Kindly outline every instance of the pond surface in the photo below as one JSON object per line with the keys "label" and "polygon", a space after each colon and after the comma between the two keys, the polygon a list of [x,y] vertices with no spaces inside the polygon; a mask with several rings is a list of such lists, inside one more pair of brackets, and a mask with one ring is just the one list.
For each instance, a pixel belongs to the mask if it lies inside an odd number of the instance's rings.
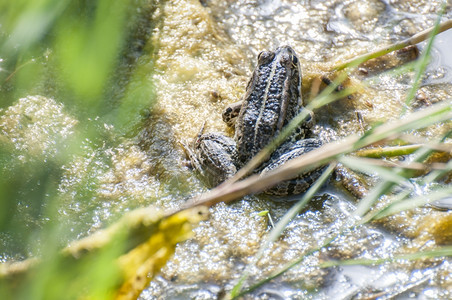
{"label": "pond surface", "polygon": [[[159,97],[158,105],[168,118],[176,139],[187,140],[194,136],[206,120],[208,131],[232,132],[221,122],[220,113],[225,106],[240,99],[259,52],[263,50],[273,50],[280,45],[291,45],[299,56],[304,72],[304,91],[312,78],[332,63],[347,59],[390,43],[402,40],[433,24],[440,3],[399,1],[255,1],[202,1],[202,7],[195,2],[175,2],[161,10],[166,15],[154,37],[160,45],[156,62],[163,73],[156,75]],[[380,292],[387,297],[414,298],[447,298],[451,291],[451,278],[444,275],[451,271],[450,261],[434,260],[422,267],[412,263],[388,264],[377,267],[356,266],[321,269],[314,266],[326,259],[385,258],[406,250],[424,249],[431,247],[432,237],[422,233],[431,218],[444,218],[450,213],[434,211],[430,208],[421,208],[387,220],[381,224],[363,226],[348,233],[325,250],[308,257],[300,264],[282,276],[246,297],[253,299],[340,299],[373,297]],[[271,228],[268,218],[258,215],[260,211],[269,210],[272,220],[279,220],[291,205],[251,196],[231,205],[220,204],[213,208],[210,220],[201,224],[195,231],[195,237],[179,246],[174,257],[164,269],[162,275],[151,283],[150,288],[143,293],[142,299],[166,298],[179,299],[213,299],[232,288],[245,266],[251,262],[266,234]],[[308,208],[292,221],[278,241],[274,243],[251,272],[250,283],[260,279],[300,256],[348,221],[357,201],[332,182],[317,194]],[[365,121],[364,127],[376,121],[397,118],[414,73],[408,72],[398,75],[379,73],[364,92],[346,101],[340,101],[317,112],[318,125],[313,131],[328,139],[338,139],[362,130],[356,119],[356,112],[360,113]],[[451,93],[450,66],[444,53],[449,33],[443,33],[436,41],[431,64],[419,92],[433,102],[441,101]],[[446,131],[448,126],[430,129],[419,134],[426,136],[436,136]],[[418,108],[426,106],[420,101],[412,105]],[[192,195],[204,190],[193,188]]]}
{"label": "pond surface", "polygon": [[[186,158],[181,143],[189,143],[206,121],[206,130],[234,134],[221,120],[221,113],[225,106],[239,100],[242,96],[258,55],[263,50],[273,50],[281,45],[291,45],[302,62],[304,99],[309,99],[310,83],[335,63],[404,39],[434,24],[441,1],[383,1],[375,0],[353,1],[244,1],[154,1],[152,32],[148,41],[156,53],[145,53],[139,63],[154,70],[148,83],[155,86],[155,103],[150,109],[145,126],[134,137],[122,138],[120,144],[85,142],[84,151],[63,168],[58,188],[60,202],[58,213],[65,226],[71,229],[61,241],[62,246],[71,240],[89,235],[127,211],[150,204],[165,210],[178,208],[189,198],[208,190],[186,165]],[[422,207],[392,216],[379,223],[363,225],[347,232],[325,249],[312,255],[283,275],[249,294],[244,299],[372,299],[376,297],[403,299],[446,299],[452,297],[452,261],[448,259],[431,259],[427,261],[389,263],[378,266],[346,266],[321,269],[318,264],[330,259],[367,259],[388,258],[400,253],[434,249],[439,240],[434,234],[434,224],[451,217],[451,212]],[[277,222],[294,203],[274,202],[266,197],[249,196],[229,205],[219,204],[212,208],[210,219],[200,224],[193,238],[179,245],[173,258],[142,294],[139,299],[217,299],[232,288],[244,269],[253,259],[272,227],[270,219]],[[339,232],[352,216],[358,201],[332,179],[316,195],[305,210],[292,220],[280,238],[270,246],[263,257],[250,272],[249,284],[262,279],[321,243],[328,236]],[[317,124],[313,131],[326,140],[336,140],[354,133],[360,133],[374,123],[398,118],[414,75],[412,70],[398,74],[378,72],[372,77],[357,73],[351,75],[354,82],[369,81],[368,85],[352,98],[340,100],[317,111]],[[0,121],[1,132],[23,151],[55,157],[53,141],[61,140],[73,134],[72,129],[78,121],[70,113],[50,99],[29,96],[3,112]],[[452,59],[450,55],[452,32],[446,32],[439,35],[435,43],[432,60],[411,109],[416,110],[444,100],[452,94]],[[16,252],[16,244],[6,233],[0,239],[6,246],[1,260],[18,259],[36,254],[32,248]],[[32,208],[25,202],[18,207],[23,214],[19,221],[31,227],[47,222],[26,217]],[[428,138],[439,136],[450,129],[450,124],[428,128],[415,134]],[[27,111],[28,118],[18,123],[31,122],[36,125],[23,130],[10,122]],[[53,123],[56,132],[38,132],[43,120]],[[118,137],[114,129],[107,124],[101,130],[112,140]],[[452,9],[448,6],[444,19],[452,17]],[[28,109],[37,102],[41,103],[41,109]],[[427,192],[413,183],[413,191]],[[363,122],[358,121],[357,112],[361,115]],[[269,215],[262,216],[261,211],[268,211]],[[422,50],[426,43],[417,46]]]}

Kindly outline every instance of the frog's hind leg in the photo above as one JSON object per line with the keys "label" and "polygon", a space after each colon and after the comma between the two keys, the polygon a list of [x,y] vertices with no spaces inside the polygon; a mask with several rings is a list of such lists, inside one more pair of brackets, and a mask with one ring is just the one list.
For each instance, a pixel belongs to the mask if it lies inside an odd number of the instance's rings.
{"label": "frog's hind leg", "polygon": [[212,187],[216,186],[227,179],[233,176],[237,171],[237,167],[235,164],[234,157],[236,157],[236,144],[233,139],[216,133],[209,133],[198,136],[195,142],[194,149],[190,157],[193,166],[202,176],[207,182]]}
{"label": "frog's hind leg", "polygon": [[[270,159],[271,163],[266,165],[261,172],[262,175],[282,165],[286,162],[318,148],[322,145],[322,142],[316,139],[303,139],[305,140],[300,140],[295,143],[286,144],[277,149]],[[296,177],[292,179],[284,181],[265,191],[266,194],[278,196],[285,196],[303,193],[305,191],[320,177],[325,167],[323,166],[318,168],[301,173]]]}

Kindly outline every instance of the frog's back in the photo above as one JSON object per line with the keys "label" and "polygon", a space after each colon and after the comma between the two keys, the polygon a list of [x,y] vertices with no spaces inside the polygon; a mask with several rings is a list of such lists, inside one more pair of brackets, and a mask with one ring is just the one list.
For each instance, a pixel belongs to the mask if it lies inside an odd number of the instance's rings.
{"label": "frog's back", "polygon": [[300,91],[301,81],[301,74],[298,60],[294,52],[289,46],[277,48],[276,52],[263,52],[259,55],[258,64],[254,71],[247,88],[244,98],[244,102],[236,122],[236,135],[238,162],[245,163],[249,160],[272,140],[285,124],[293,118],[301,107],[301,95]]}

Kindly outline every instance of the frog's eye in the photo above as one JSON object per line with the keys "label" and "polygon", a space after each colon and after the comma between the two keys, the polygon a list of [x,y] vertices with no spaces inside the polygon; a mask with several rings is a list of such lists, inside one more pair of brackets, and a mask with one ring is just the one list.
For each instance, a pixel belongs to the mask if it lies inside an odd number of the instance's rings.
{"label": "frog's eye", "polygon": [[293,56],[292,57],[292,61],[294,65],[297,65],[298,63],[298,59],[295,55]]}
{"label": "frog's eye", "polygon": [[263,51],[259,53],[258,58],[258,63],[265,63],[273,59],[275,55],[273,52],[267,51]]}
{"label": "frog's eye", "polygon": [[268,51],[261,51],[258,55],[258,60],[262,60],[260,59],[268,55]]}

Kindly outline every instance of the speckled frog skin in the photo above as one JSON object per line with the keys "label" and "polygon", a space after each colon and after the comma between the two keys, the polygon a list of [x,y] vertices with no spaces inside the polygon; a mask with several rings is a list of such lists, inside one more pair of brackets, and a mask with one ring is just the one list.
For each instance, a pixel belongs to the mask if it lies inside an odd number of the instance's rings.
{"label": "speckled frog skin", "polygon": [[[212,133],[200,134],[194,143],[190,156],[193,165],[211,185],[215,186],[232,176],[273,139],[277,136],[283,127],[297,114],[304,108],[301,92],[301,73],[299,61],[293,49],[288,46],[278,47],[275,52],[267,51],[259,53],[257,65],[247,85],[245,94],[241,104],[236,104],[232,107],[227,107],[223,113],[223,120],[230,125],[235,125],[235,135],[233,139],[218,133]],[[279,166],[285,162],[317,148],[322,144],[320,140],[311,138],[305,138],[307,132],[312,124],[312,119],[301,125],[291,139],[283,144],[274,152],[270,158],[253,172],[262,174]],[[303,173],[291,180],[285,181],[274,187],[265,191],[265,193],[278,196],[285,196],[304,192],[321,175],[321,168],[307,173]]]}

